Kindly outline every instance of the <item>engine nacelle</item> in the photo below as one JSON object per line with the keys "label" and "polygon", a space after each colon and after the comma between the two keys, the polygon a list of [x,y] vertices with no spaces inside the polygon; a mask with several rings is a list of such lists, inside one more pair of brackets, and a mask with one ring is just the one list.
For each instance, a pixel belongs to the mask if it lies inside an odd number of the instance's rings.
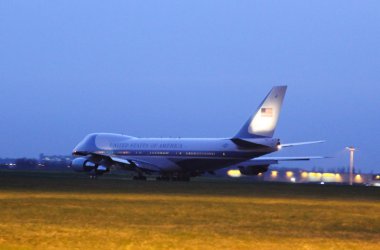
{"label": "engine nacelle", "polygon": [[96,164],[88,159],[89,158],[83,157],[78,157],[80,158],[75,158],[71,163],[71,167],[72,167],[74,171],[81,172],[87,172],[92,170],[96,168]]}
{"label": "engine nacelle", "polygon": [[258,175],[258,174],[266,172],[268,170],[269,164],[267,165],[263,165],[245,166],[240,166],[238,167],[241,174],[246,175]]}

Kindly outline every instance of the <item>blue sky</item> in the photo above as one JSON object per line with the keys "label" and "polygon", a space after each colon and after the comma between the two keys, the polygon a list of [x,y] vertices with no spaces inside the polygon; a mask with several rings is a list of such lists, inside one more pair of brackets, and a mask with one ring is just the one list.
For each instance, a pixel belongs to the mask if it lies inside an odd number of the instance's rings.
{"label": "blue sky", "polygon": [[301,165],[330,167],[348,165],[348,155],[343,150],[346,145],[358,146],[357,166],[366,171],[380,171],[380,155],[378,150],[380,115],[379,109],[380,73],[380,1],[221,1],[0,1],[0,157],[36,156],[42,152],[49,154],[69,154],[77,142],[89,132],[118,132],[144,137],[226,137],[234,135],[253,112],[273,85],[284,84],[289,86],[276,136],[287,142],[321,139],[329,140],[326,144],[292,149],[282,153],[288,155],[332,155],[335,159],[306,163]]}

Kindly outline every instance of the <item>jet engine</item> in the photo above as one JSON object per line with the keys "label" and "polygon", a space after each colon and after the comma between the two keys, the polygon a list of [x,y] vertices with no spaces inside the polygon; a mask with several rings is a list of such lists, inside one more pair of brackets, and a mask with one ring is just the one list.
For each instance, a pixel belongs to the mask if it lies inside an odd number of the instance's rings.
{"label": "jet engine", "polygon": [[262,165],[244,166],[240,166],[238,167],[241,174],[246,175],[258,175],[258,174],[266,172],[268,170],[269,164],[267,165]]}
{"label": "jet engine", "polygon": [[75,170],[73,171],[82,172],[87,172],[92,170],[96,168],[96,164],[93,162],[89,160],[91,159],[84,157],[78,157],[80,158],[75,158],[71,163],[71,167]]}
{"label": "jet engine", "polygon": [[107,167],[107,165],[105,161],[96,162],[95,160],[90,158],[84,157],[79,157],[72,160],[71,165],[74,171],[81,172],[89,172],[91,177],[95,177],[99,175],[101,175],[107,172],[109,172],[109,167]]}

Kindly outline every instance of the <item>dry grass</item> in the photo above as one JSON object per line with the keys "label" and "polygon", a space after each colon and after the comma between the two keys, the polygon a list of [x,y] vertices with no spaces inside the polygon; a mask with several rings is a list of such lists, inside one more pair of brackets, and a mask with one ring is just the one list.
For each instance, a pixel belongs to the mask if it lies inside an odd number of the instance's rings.
{"label": "dry grass", "polygon": [[0,172],[0,249],[7,249],[378,249],[380,241],[380,189],[364,187],[345,187],[272,184],[254,184],[250,183],[201,181],[188,183],[177,183],[137,182],[113,179],[91,181],[68,175],[59,176],[46,174],[31,176]]}

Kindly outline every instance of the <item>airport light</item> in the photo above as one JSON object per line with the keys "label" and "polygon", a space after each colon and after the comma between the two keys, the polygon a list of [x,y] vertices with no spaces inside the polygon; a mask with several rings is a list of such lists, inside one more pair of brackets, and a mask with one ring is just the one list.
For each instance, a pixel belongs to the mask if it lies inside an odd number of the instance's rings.
{"label": "airport light", "polygon": [[278,171],[275,171],[275,170],[271,172],[271,177],[273,178],[277,178],[278,175]]}
{"label": "airport light", "polygon": [[240,170],[236,169],[231,169],[227,172],[228,176],[235,178],[237,178],[241,177],[242,174],[241,174]]}
{"label": "airport light", "polygon": [[291,171],[287,171],[286,174],[287,177],[290,178],[293,176],[293,172]]}
{"label": "airport light", "polygon": [[336,175],[333,173],[322,173],[322,181],[325,182],[332,182],[336,181]]}
{"label": "airport light", "polygon": [[335,176],[335,181],[338,182],[342,182],[342,176],[338,173],[336,173]]}
{"label": "airport light", "polygon": [[320,181],[321,181],[322,177],[322,174],[317,172],[311,172],[310,171],[308,180],[311,181],[315,182]]}
{"label": "airport light", "polygon": [[350,152],[350,159],[349,176],[349,185],[353,185],[353,179],[354,163],[354,153],[356,150],[357,149],[352,146],[348,147],[345,148]]}
{"label": "airport light", "polygon": [[362,179],[361,175],[357,174],[355,177],[355,182],[358,183],[362,183],[363,181],[363,177]]}
{"label": "airport light", "polygon": [[305,179],[306,178],[308,177],[308,173],[306,172],[302,172],[301,175],[301,177]]}

